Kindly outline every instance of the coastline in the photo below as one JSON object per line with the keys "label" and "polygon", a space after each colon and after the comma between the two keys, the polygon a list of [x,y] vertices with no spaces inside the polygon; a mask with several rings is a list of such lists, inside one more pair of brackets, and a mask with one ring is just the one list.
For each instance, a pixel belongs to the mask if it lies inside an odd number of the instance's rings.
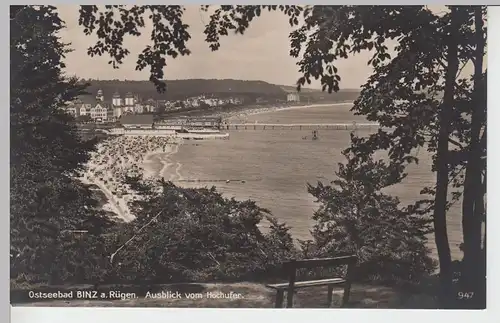
{"label": "coastline", "polygon": [[[143,165],[144,175],[145,178],[158,179],[162,178],[169,168],[173,167],[174,163],[169,159],[179,151],[179,146],[182,145],[182,141],[179,140],[175,143],[169,144],[169,151],[163,152],[165,151],[151,151],[145,156]],[[157,171],[153,171],[149,169],[144,165],[151,162],[153,162],[153,158],[157,158],[162,165],[161,169]],[[183,165],[181,163],[177,163],[176,170],[176,174],[178,167]],[[179,172],[178,176],[182,177]],[[173,175],[171,173],[171,178]]]}
{"label": "coastline", "polygon": [[106,210],[116,214],[116,217],[126,222],[133,221],[136,217],[130,210],[128,204],[133,201],[140,198],[124,181],[126,175],[135,175],[142,174],[145,179],[159,178],[170,165],[164,158],[159,158],[163,164],[162,169],[156,174],[146,167],[153,157],[160,154],[169,156],[176,153],[180,144],[182,144],[182,140],[172,137],[132,136],[118,136],[110,139],[98,144],[97,151],[92,154],[90,160],[85,167],[84,172],[79,179],[86,184],[95,186],[101,190],[107,199],[106,204],[102,207]]}
{"label": "coastline", "polygon": [[218,116],[222,117],[225,121],[231,121],[239,119],[243,119],[248,116],[253,115],[283,111],[291,110],[312,108],[316,107],[329,106],[337,106],[353,104],[353,101],[346,101],[344,102],[329,103],[307,104],[303,104],[283,106],[265,107],[262,106],[250,107],[247,109],[243,109],[239,111],[230,112],[219,114],[214,114],[214,116]]}

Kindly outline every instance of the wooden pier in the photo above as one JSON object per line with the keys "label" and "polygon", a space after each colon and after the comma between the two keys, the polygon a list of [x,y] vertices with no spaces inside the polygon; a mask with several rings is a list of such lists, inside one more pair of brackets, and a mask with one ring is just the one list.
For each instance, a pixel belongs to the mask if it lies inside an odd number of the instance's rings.
{"label": "wooden pier", "polygon": [[252,182],[261,181],[262,179],[212,179],[180,179],[178,180],[173,180],[172,182],[181,182],[202,183],[213,183],[217,182],[234,183],[241,183]]}
{"label": "wooden pier", "polygon": [[365,129],[369,130],[378,128],[380,124],[374,123],[346,123],[326,124],[328,123],[320,124],[279,124],[257,123],[247,123],[245,124],[225,124],[221,126],[222,129],[227,130],[345,130],[350,131],[354,130]]}

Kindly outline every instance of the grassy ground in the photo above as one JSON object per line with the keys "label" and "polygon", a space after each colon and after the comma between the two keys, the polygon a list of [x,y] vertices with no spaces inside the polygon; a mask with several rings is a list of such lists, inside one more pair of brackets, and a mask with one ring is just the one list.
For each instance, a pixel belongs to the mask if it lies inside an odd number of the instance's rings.
{"label": "grassy ground", "polygon": [[[76,299],[76,291],[86,289],[90,286],[74,286],[70,289],[62,287],[58,288],[51,288],[51,292],[58,291],[73,291],[73,299],[36,300],[29,297],[28,290],[18,291],[11,293],[11,302],[13,306],[79,307],[178,307],[213,308],[274,308],[275,292],[266,288],[263,284],[251,283],[221,284],[200,284],[160,285],[148,287],[126,286],[102,287],[98,294],[102,292],[107,295],[108,299]],[[347,307],[354,308],[435,308],[435,301],[429,296],[421,294],[419,295],[398,291],[392,288],[379,286],[353,285],[350,301]],[[294,297],[294,308],[327,308],[327,286],[302,289],[297,292]],[[153,294],[163,292],[179,293],[181,298],[157,298],[145,297],[148,293]],[[332,308],[339,308],[343,292],[342,289],[334,290]],[[134,293],[123,299],[111,299],[108,295],[110,290],[122,293]],[[218,298],[214,297],[215,292],[228,294],[232,292],[231,298]],[[199,293],[200,298],[192,299],[185,297],[190,293]]]}

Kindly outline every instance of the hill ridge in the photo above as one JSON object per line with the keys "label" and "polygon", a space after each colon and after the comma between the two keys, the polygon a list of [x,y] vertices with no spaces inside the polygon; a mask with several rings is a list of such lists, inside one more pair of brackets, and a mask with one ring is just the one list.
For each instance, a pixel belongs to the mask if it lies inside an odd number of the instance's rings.
{"label": "hill ridge", "polygon": [[[247,104],[258,102],[258,97],[269,102],[285,101],[288,93],[296,92],[296,88],[292,86],[273,84],[265,81],[257,80],[215,79],[190,79],[166,80],[167,90],[165,93],[158,93],[153,83],[148,80],[98,80],[88,79],[82,80],[91,84],[86,91],[90,96],[95,96],[98,90],[102,90],[104,95],[105,99],[109,100],[116,91],[122,96],[129,92],[140,97],[142,99],[165,100],[174,101],[184,100],[190,97],[195,97],[203,95],[214,96],[220,98],[239,97]],[[324,102],[330,102],[352,101],[356,99],[360,91],[355,89],[343,89],[339,92],[330,94],[319,89],[303,88],[299,94],[301,102],[319,103]]]}
{"label": "hill ridge", "polygon": [[102,90],[105,96],[111,96],[117,91],[122,95],[129,92],[139,95],[144,98],[151,98],[157,100],[180,100],[195,96],[206,94],[213,94],[221,97],[228,96],[244,96],[274,98],[285,99],[286,93],[281,87],[264,81],[224,79],[196,79],[174,80],[166,80],[167,89],[165,93],[158,93],[153,83],[148,80],[84,80],[90,84],[86,91],[91,94],[97,93],[98,90]]}

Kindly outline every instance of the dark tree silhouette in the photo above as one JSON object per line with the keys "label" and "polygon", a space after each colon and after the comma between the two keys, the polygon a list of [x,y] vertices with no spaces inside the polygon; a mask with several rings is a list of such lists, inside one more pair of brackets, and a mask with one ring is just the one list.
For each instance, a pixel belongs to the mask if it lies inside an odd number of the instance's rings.
{"label": "dark tree silhouette", "polygon": [[[94,144],[79,140],[73,118],[61,110],[65,102],[75,97],[83,88],[77,84],[77,79],[65,79],[62,75],[63,64],[61,60],[67,51],[56,35],[63,25],[54,7],[46,6],[10,6],[10,87],[11,181],[10,185],[11,253],[11,277],[20,282],[58,282],[75,279],[89,280],[96,272],[91,269],[100,261],[90,256],[82,257],[84,253],[95,254],[99,252],[98,234],[108,222],[102,213],[96,209],[97,203],[86,187],[72,179],[81,168]],[[70,233],[76,229],[87,229],[91,234],[80,239]]]}

